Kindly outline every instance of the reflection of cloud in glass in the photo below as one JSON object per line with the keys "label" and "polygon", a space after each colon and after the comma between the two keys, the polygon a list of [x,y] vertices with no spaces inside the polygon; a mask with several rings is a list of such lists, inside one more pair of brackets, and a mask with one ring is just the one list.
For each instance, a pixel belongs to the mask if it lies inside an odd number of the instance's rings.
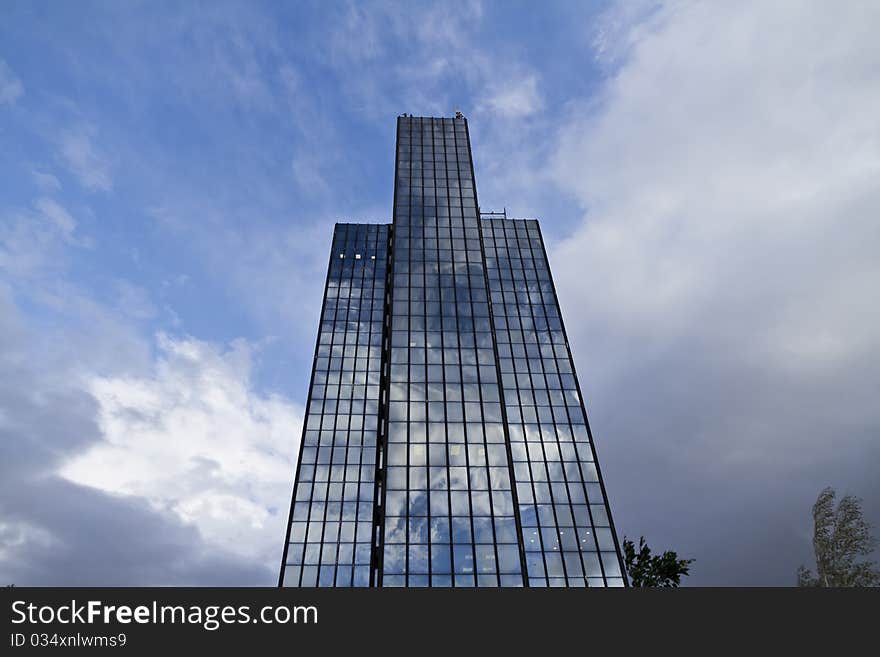
{"label": "reflection of cloud in glass", "polygon": [[448,517],[432,517],[431,522],[430,539],[432,543],[449,543],[451,538],[450,529],[450,522]]}
{"label": "reflection of cloud in glass", "polygon": [[406,565],[406,557],[405,546],[396,544],[386,544],[384,548],[383,566],[386,572],[392,574],[405,573]]}

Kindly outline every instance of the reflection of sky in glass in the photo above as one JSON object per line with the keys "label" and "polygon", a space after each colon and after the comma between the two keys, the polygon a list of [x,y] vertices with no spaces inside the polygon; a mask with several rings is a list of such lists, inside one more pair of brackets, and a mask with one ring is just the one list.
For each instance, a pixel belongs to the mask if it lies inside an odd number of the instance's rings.
{"label": "reflection of sky in glass", "polygon": [[497,586],[522,584],[522,576],[497,371],[466,123],[463,119],[401,118],[398,125],[396,192],[394,223],[392,321],[389,376],[388,431],[384,534],[381,573],[383,585]]}
{"label": "reflection of sky in glass", "polygon": [[485,218],[481,222],[504,398],[529,581],[530,586],[585,586],[622,585],[619,561],[580,396],[545,253],[538,222]]}
{"label": "reflection of sky in glass", "polygon": [[376,453],[385,279],[389,229],[388,225],[338,224],[335,229],[299,467],[282,579],[284,586],[369,586],[375,488]]}
{"label": "reflection of sky in glass", "polygon": [[[401,117],[398,121],[396,186],[393,229],[386,225],[336,225],[282,580],[285,586],[622,586],[618,553],[537,221],[479,218],[466,120]],[[386,260],[391,264],[389,296],[385,296]],[[380,379],[388,393],[380,396]]]}

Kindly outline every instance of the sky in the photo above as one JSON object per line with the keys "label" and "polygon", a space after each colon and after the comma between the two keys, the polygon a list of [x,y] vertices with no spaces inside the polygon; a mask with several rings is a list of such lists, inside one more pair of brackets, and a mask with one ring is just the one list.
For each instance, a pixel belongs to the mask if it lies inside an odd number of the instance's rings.
{"label": "sky", "polygon": [[481,208],[540,219],[618,533],[695,559],[688,585],[793,585],[799,564],[812,565],[810,507],[824,485],[863,498],[866,516],[880,535],[880,120],[880,5],[872,2],[357,2],[11,2],[0,13],[0,583],[22,585],[274,585],[277,580],[332,227],[336,221],[390,222],[396,115],[450,116],[459,108],[469,119]]}

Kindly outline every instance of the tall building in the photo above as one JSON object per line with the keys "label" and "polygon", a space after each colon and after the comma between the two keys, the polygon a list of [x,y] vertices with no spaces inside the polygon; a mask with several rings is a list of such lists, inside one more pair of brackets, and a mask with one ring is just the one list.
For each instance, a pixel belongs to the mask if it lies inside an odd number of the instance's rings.
{"label": "tall building", "polygon": [[285,586],[623,586],[620,553],[538,221],[507,219],[506,214],[479,213],[467,120],[458,113],[454,118],[398,117],[393,224],[337,224],[334,233],[279,585]]}

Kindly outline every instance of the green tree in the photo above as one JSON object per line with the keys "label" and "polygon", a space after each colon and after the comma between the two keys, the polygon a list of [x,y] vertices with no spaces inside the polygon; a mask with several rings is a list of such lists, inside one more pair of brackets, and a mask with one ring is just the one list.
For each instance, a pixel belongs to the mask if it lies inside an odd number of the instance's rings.
{"label": "green tree", "polygon": [[832,587],[860,587],[880,585],[880,572],[875,567],[875,563],[864,558],[872,553],[878,542],[870,533],[870,526],[862,516],[861,500],[851,495],[843,496],[835,507],[836,491],[830,486],[822,490],[813,506],[814,532],[813,542],[816,565],[816,575],[802,565],[797,572],[799,586]]}
{"label": "green tree", "polygon": [[623,546],[625,566],[631,587],[656,587],[673,588],[679,586],[681,577],[689,575],[689,566],[695,559],[679,559],[676,552],[667,550],[662,555],[652,555],[651,550],[642,535],[639,544],[638,553],[633,542],[624,536]]}

